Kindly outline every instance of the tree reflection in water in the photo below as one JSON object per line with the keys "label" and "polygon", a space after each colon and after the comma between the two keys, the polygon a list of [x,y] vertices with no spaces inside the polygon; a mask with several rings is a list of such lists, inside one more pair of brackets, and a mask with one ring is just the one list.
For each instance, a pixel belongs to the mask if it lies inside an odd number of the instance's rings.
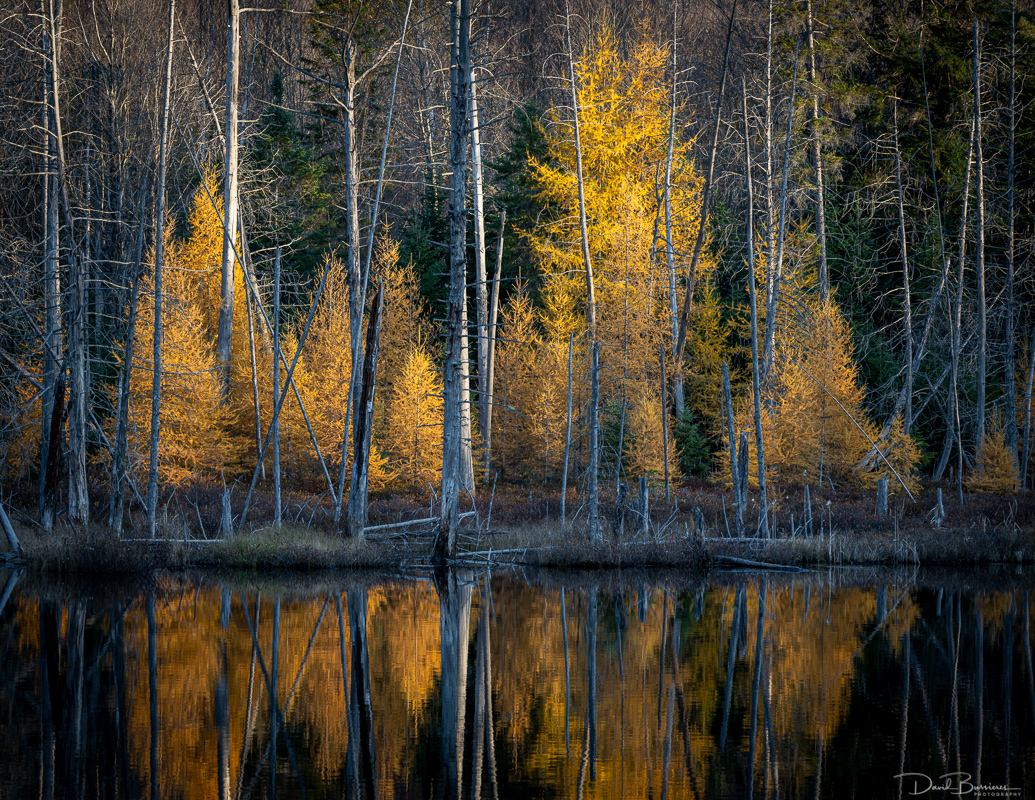
{"label": "tree reflection in water", "polygon": [[263,578],[263,594],[243,585],[167,575],[141,590],[54,582],[0,573],[0,718],[6,747],[0,773],[3,797],[350,797],[530,798],[693,797],[907,796],[912,788],[899,774],[969,771],[972,781],[1023,788],[1035,774],[1035,686],[1031,649],[1031,602],[1027,585],[1006,574],[943,578],[939,584],[892,573],[865,582],[855,575],[739,576],[703,582],[662,575],[629,583],[607,573],[530,581],[523,576],[447,571],[386,581],[337,576],[282,584]]}

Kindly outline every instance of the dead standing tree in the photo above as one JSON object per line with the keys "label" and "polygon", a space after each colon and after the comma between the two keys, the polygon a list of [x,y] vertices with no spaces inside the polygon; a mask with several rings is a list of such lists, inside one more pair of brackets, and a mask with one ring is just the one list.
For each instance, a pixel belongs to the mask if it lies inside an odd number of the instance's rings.
{"label": "dead standing tree", "polygon": [[466,299],[466,221],[467,142],[470,135],[468,105],[470,74],[470,43],[469,38],[470,0],[454,0],[453,13],[455,21],[451,47],[454,78],[451,82],[450,115],[450,166],[452,174],[449,208],[450,254],[450,279],[446,321],[446,349],[444,371],[442,479],[441,490],[442,494],[439,529],[434,552],[434,559],[441,562],[455,556],[459,518],[459,494],[461,483],[461,451],[463,394],[461,385],[463,349],[462,337]]}

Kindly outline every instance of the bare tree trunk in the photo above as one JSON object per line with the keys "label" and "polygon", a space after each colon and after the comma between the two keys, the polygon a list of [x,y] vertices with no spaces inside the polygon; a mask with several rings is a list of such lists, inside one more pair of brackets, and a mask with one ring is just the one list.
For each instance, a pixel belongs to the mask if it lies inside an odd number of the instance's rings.
{"label": "bare tree trunk", "polygon": [[592,394],[589,425],[590,429],[590,454],[587,480],[589,492],[589,535],[591,540],[600,540],[602,535],[599,517],[599,499],[598,482],[599,460],[599,391],[600,385],[599,343],[594,341],[592,345]]}
{"label": "bare tree trunk", "polygon": [[815,205],[815,224],[817,243],[819,251],[819,279],[820,301],[824,306],[829,300],[829,273],[827,257],[825,208],[821,145],[819,135],[819,92],[816,67],[813,20],[811,0],[806,0],[807,16],[807,33],[809,52],[809,78],[812,98],[811,109],[811,124],[812,154],[816,186]]}
{"label": "bare tree trunk", "polygon": [[348,523],[349,535],[355,539],[362,539],[367,517],[370,448],[381,329],[384,305],[384,285],[381,281],[373,305],[367,327],[366,349],[363,366],[362,382],[354,414],[353,443],[353,459],[348,508]]}
{"label": "bare tree trunk", "polygon": [[64,375],[59,372],[57,385],[55,386],[54,399],[51,408],[50,440],[46,444],[48,451],[46,461],[47,469],[44,479],[42,524],[45,531],[51,533],[57,512],[57,487],[61,461],[61,430],[64,413],[65,391]]}
{"label": "bare tree trunk", "polygon": [[468,124],[467,101],[469,95],[470,63],[469,32],[470,0],[453,0],[452,15],[454,19],[452,53],[451,139],[450,162],[452,173],[449,213],[450,237],[450,285],[446,325],[447,344],[444,371],[442,494],[440,524],[435,547],[435,558],[440,561],[453,557],[456,550],[456,537],[459,518],[459,493],[462,483],[461,466],[463,403],[463,324],[466,299],[466,193]]}
{"label": "bare tree trunk", "polygon": [[660,344],[660,348],[661,388],[661,402],[664,472],[665,491],[666,503],[671,503],[670,490],[669,447],[669,417],[667,393],[666,389],[667,381],[664,345]]}
{"label": "bare tree trunk", "polygon": [[912,417],[913,373],[913,346],[912,319],[906,227],[904,208],[904,189],[902,180],[897,109],[897,100],[893,106],[894,122],[894,139],[897,199],[899,216],[899,233],[903,272],[904,310],[903,324],[905,340],[905,361],[906,373],[905,388],[906,394],[903,429],[908,436],[911,427]]}
{"label": "bare tree trunk", "polygon": [[472,68],[470,102],[471,124],[471,155],[475,246],[477,354],[478,361],[479,427],[484,442],[489,425],[490,401],[488,382],[489,339],[488,332],[489,319],[485,232],[484,227],[484,209],[481,142],[476,82]]}
{"label": "bare tree trunk", "polygon": [[506,218],[506,210],[502,208],[497,252],[495,276],[493,282],[490,306],[488,338],[487,378],[483,387],[486,394],[487,408],[482,435],[486,473],[491,467],[492,421],[493,414],[495,383],[495,359],[499,290],[499,285],[501,277],[504,239],[503,235]]}
{"label": "bare tree trunk", "polygon": [[356,105],[355,94],[357,84],[370,73],[369,69],[357,80],[355,72],[357,54],[355,43],[350,39],[343,50],[342,57],[346,70],[346,84],[343,101],[338,102],[343,111],[346,152],[346,210],[348,221],[347,267],[350,296],[350,331],[352,359],[346,409],[341,459],[335,503],[334,524],[339,525],[343,499],[351,416],[361,379],[359,368],[360,329],[374,250],[374,244],[387,159],[387,153],[394,109],[399,69],[412,5],[409,0],[398,45],[399,50],[393,75],[392,86],[367,245],[366,260],[360,274],[358,199],[359,174],[358,165],[358,148],[355,126]]}
{"label": "bare tree trunk", "polygon": [[744,501],[738,467],[737,448],[735,433],[734,420],[728,362],[723,361],[723,388],[724,404],[726,408],[727,434],[729,448],[731,476],[733,488],[736,532],[738,538],[743,537],[743,509]]}
{"label": "bare tree trunk", "polygon": [[1023,451],[1021,463],[1021,487],[1026,488],[1029,462],[1031,457],[1031,434],[1033,382],[1035,382],[1035,326],[1033,326],[1029,341],[1029,361],[1027,375],[1027,382],[1024,405],[1024,434]]}
{"label": "bare tree trunk", "polygon": [[124,512],[124,495],[123,484],[128,478],[126,461],[128,424],[129,385],[134,355],[135,333],[139,299],[139,285],[142,268],[142,258],[147,187],[148,182],[145,176],[140,192],[140,200],[138,208],[138,228],[134,263],[134,274],[131,292],[130,309],[127,327],[123,367],[120,378],[113,464],[112,489],[109,507],[109,529],[113,537],[118,538],[121,534]]}
{"label": "bare tree trunk", "polygon": [[761,379],[758,346],[758,324],[756,282],[754,258],[753,205],[753,187],[750,148],[750,134],[748,125],[746,82],[742,81],[742,94],[744,118],[746,189],[747,201],[747,222],[746,241],[748,261],[748,282],[750,294],[751,320],[751,337],[754,414],[758,471],[760,516],[759,531],[762,536],[768,537],[768,526],[763,435],[761,419]]}
{"label": "bare tree trunk", "polygon": [[569,336],[568,359],[567,405],[564,452],[562,476],[560,520],[562,528],[566,521],[566,502],[568,482],[569,461],[571,442],[573,379],[573,348],[574,332],[570,332]]}
{"label": "bare tree trunk", "polygon": [[166,66],[165,87],[160,145],[158,185],[156,201],[156,225],[154,293],[153,370],[151,414],[150,449],[146,514],[148,534],[154,539],[156,533],[157,477],[159,453],[161,376],[162,368],[162,275],[164,247],[164,205],[169,121],[171,98],[174,39],[175,0],[170,0],[169,34]]}
{"label": "bare tree trunk", "polygon": [[980,51],[978,22],[975,18],[973,25],[974,117],[974,137],[976,152],[976,237],[978,294],[978,366],[976,443],[979,448],[985,436],[986,374],[987,323],[985,288],[984,229],[985,223],[983,153],[982,145]]}
{"label": "bare tree trunk", "polygon": [[[775,243],[776,251],[775,265],[767,264],[768,283],[767,304],[767,316],[763,350],[762,377],[763,385],[768,386],[771,379],[774,362],[775,330],[785,246],[787,205],[791,147],[798,64],[798,49],[796,45],[791,95],[789,104],[779,205],[777,238]],[[773,398],[768,401],[771,406]]]}
{"label": "bare tree trunk", "polygon": [[[774,195],[774,153],[773,68],[773,32],[774,0],[769,0],[768,7],[767,48],[765,70],[765,112],[763,128],[763,142],[765,166],[764,198],[765,204],[765,240],[766,244],[765,287],[764,303],[766,310],[770,308],[776,285],[775,275],[777,210]],[[761,384],[765,386],[766,378],[765,343],[768,338],[764,332],[760,350],[763,355],[761,363]]]}
{"label": "bare tree trunk", "polygon": [[706,236],[710,198],[712,190],[724,92],[728,71],[729,57],[736,10],[736,0],[734,0],[728,28],[719,91],[716,103],[716,114],[712,140],[709,152],[708,168],[702,195],[699,225],[689,271],[673,356],[674,367],[678,375],[682,373],[683,361],[695,286],[697,269]]}
{"label": "bare tree trunk", "polygon": [[[47,462],[51,437],[51,421],[64,345],[62,332],[61,289],[59,267],[58,175],[56,154],[54,109],[50,99],[53,82],[52,72],[56,49],[49,23],[42,25],[44,64],[43,87],[43,221],[45,254],[44,271],[45,327],[44,352],[44,386],[41,415],[41,460],[39,494],[39,512],[41,519],[49,515],[44,506],[46,478],[49,469]],[[41,19],[50,21],[46,0],[40,0]]]}
{"label": "bare tree trunk", "polygon": [[464,299],[461,311],[460,404],[461,415],[460,424],[460,471],[461,489],[473,497],[475,490],[473,452],[473,438],[470,393],[470,358],[468,328],[467,297],[465,288]]}
{"label": "bare tree trunk", "polygon": [[[245,291],[247,321],[248,325],[249,355],[252,389],[254,428],[255,432],[256,454],[261,449],[262,441],[261,410],[258,380],[256,347],[255,342],[255,328],[253,310],[253,299],[247,287],[252,282],[253,270],[248,242],[245,232],[243,214],[239,218],[239,228],[241,232],[241,246],[246,287]],[[279,244],[276,251],[276,258],[279,263],[280,253]],[[263,463],[261,470],[263,480],[265,480],[265,471]],[[277,359],[275,354],[275,367],[277,364]],[[274,387],[278,383],[274,378]]]}
{"label": "bare tree trunk", "polygon": [[[281,251],[279,245],[275,251],[274,272],[273,340],[274,355],[273,362],[273,407],[279,406],[280,380],[280,358],[281,352],[280,341],[281,271]],[[274,516],[274,528],[281,528],[282,507],[281,486],[280,439],[280,423],[278,417],[271,422],[273,445]]]}
{"label": "bare tree trunk", "polygon": [[[943,223],[935,162],[935,156],[929,99],[927,91],[926,72],[921,48],[921,66],[925,100],[930,157],[931,175],[935,198],[935,208],[941,269],[939,278],[930,300],[927,314],[922,331],[916,345],[914,358],[911,369],[914,376],[917,372],[926,352],[927,340],[932,329],[940,298],[948,279],[949,260],[946,256]],[[905,408],[909,388],[905,384],[900,392],[893,409],[886,421],[880,438],[886,437],[890,432],[896,418]],[[955,436],[953,424],[948,424],[948,429],[946,454],[933,473],[932,478],[934,482],[940,481],[952,444],[951,439]],[[874,448],[868,454],[864,462],[869,463],[878,455]]]}
{"label": "bare tree trunk", "polygon": [[356,69],[357,47],[350,37],[343,50],[342,57],[346,69],[344,97],[340,104],[343,116],[345,160],[346,242],[346,271],[348,276],[351,365],[339,478],[337,486],[337,501],[335,513],[335,526],[340,522],[340,510],[343,500],[350,426],[360,377],[361,329],[364,300],[364,290],[361,271],[359,218],[358,213],[358,189],[359,183],[356,120]]}
{"label": "bare tree trunk", "polygon": [[[87,267],[76,248],[75,229],[64,150],[60,101],[62,8],[60,0],[50,0],[44,24],[48,27],[50,75],[51,152],[56,156],[57,182],[66,231],[70,279],[69,338],[66,356],[69,367],[69,415],[68,426],[69,448],[69,479],[68,520],[75,525],[84,525],[88,522],[89,512],[86,479],[86,422],[88,398],[87,393],[85,324],[86,310],[85,285]],[[54,195],[52,206],[56,214],[58,198]]]}
{"label": "bare tree trunk", "polygon": [[971,165],[973,161],[975,138],[975,127],[973,124],[968,152],[963,194],[958,259],[957,295],[952,319],[950,419],[948,424],[955,427],[954,433],[958,447],[957,470],[957,488],[959,500],[962,505],[963,444],[960,420],[958,379],[960,355],[960,341],[961,321],[964,290],[964,269],[966,245],[966,228],[970,185]]}
{"label": "bare tree trunk", "polygon": [[237,254],[236,241],[239,201],[238,178],[238,91],[240,64],[240,0],[228,0],[228,33],[227,56],[225,147],[224,180],[224,231],[221,270],[220,310],[218,322],[217,355],[221,371],[222,389],[225,397],[229,398],[231,348],[233,329],[235,275]]}
{"label": "bare tree trunk", "polygon": [[1005,391],[1007,408],[1006,419],[1006,441],[1016,466],[1018,446],[1016,368],[1015,315],[1015,224],[1016,220],[1014,192],[1015,188],[1016,94],[1015,78],[1016,74],[1016,3],[1011,1],[1010,87],[1009,92],[1009,134],[1007,176],[1008,217],[1007,222],[1007,284],[1005,336],[1006,340]]}
{"label": "bare tree trunk", "polygon": [[585,272],[587,296],[587,320],[590,345],[596,342],[596,307],[594,279],[589,246],[588,228],[585,198],[579,114],[578,92],[574,67],[574,59],[571,38],[569,2],[565,0],[565,30],[571,91],[575,142],[578,200],[582,253]]}
{"label": "bare tree trunk", "polygon": [[[666,238],[666,251],[671,330],[673,350],[679,337],[679,320],[673,230],[671,192],[674,149],[677,85],[677,17],[678,3],[673,3],[672,69],[671,80],[669,132],[665,172],[664,203]],[[682,371],[676,366],[673,382],[673,394],[676,418],[681,418],[684,410],[684,392]],[[664,386],[665,378],[664,374],[661,380]]]}

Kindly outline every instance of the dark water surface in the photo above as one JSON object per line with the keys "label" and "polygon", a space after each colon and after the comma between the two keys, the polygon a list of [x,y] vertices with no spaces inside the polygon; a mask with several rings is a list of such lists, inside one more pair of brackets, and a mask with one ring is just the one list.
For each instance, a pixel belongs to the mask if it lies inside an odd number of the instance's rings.
{"label": "dark water surface", "polygon": [[0,798],[212,798],[678,798],[1035,796],[1035,683],[1033,679],[1031,574],[1005,570],[995,573],[943,574],[835,572],[777,576],[724,573],[697,580],[674,574],[544,576],[466,572],[386,578],[339,575],[303,578],[163,576],[150,585],[56,583],[0,570]]}

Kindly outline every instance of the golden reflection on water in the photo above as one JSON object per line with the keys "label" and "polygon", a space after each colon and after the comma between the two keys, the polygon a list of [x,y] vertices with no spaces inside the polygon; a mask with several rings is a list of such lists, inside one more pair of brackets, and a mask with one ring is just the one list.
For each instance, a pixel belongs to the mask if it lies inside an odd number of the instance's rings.
{"label": "golden reflection on water", "polygon": [[9,756],[0,768],[0,797],[148,797],[479,797],[666,798],[697,797],[901,796],[899,772],[941,773],[964,767],[988,783],[1022,786],[1035,767],[1035,684],[1032,673],[1029,593],[1020,590],[973,592],[890,584],[841,586],[817,576],[625,585],[611,578],[542,585],[507,576],[453,574],[376,583],[342,580],[304,588],[272,583],[261,591],[188,578],[164,578],[149,592],[109,597],[58,588],[15,587],[0,615],[0,719]]}

